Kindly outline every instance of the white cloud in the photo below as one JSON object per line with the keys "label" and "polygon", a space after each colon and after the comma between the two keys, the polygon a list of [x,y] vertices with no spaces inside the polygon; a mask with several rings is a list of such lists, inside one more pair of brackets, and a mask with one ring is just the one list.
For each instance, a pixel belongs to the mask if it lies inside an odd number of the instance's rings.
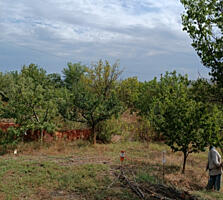
{"label": "white cloud", "polygon": [[125,60],[125,59],[136,60],[140,58],[145,65],[148,61],[148,57],[153,58],[154,56],[173,55],[177,53],[193,54],[192,49],[190,46],[188,36],[182,32],[180,15],[184,9],[178,0],[81,0],[22,0],[18,1],[10,0],[0,2],[0,41],[10,42],[14,45],[22,46],[55,55],[65,59],[75,55],[74,57],[90,61],[101,57],[106,58]]}
{"label": "white cloud", "polygon": [[[116,32],[126,29],[130,27],[139,26],[144,27],[149,29],[153,29],[165,26],[171,30],[179,30],[179,20],[180,9],[179,2],[176,0],[169,1],[163,0],[149,0],[145,1],[133,0],[129,1],[121,0],[87,0],[79,1],[61,0],[53,1],[49,0],[39,1],[34,1],[26,0],[13,2],[9,0],[9,1],[3,3],[3,19],[12,27],[18,23],[21,27],[21,31],[25,31],[23,24],[29,29],[34,30],[43,27],[50,30],[50,35],[54,31],[59,38],[64,39],[72,39],[76,40],[77,34],[81,35],[78,38],[82,41],[82,34],[88,40],[110,40],[113,38],[119,38],[123,39],[124,35]],[[145,35],[140,37],[147,37]]]}

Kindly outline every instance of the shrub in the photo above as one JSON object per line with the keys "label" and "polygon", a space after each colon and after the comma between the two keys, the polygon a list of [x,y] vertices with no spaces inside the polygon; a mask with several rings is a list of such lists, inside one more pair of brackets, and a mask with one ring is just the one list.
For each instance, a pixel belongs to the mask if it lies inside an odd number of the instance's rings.
{"label": "shrub", "polygon": [[107,120],[98,124],[97,129],[97,139],[102,142],[104,143],[108,143],[111,142],[112,135],[122,135],[123,131],[122,127],[123,125],[120,121],[113,118],[114,119],[108,120]]}
{"label": "shrub", "polygon": [[10,144],[14,145],[18,143],[20,140],[21,142],[21,137],[20,130],[16,128],[12,127],[9,127],[7,130],[7,132],[5,132],[0,129],[0,145],[5,145]]}

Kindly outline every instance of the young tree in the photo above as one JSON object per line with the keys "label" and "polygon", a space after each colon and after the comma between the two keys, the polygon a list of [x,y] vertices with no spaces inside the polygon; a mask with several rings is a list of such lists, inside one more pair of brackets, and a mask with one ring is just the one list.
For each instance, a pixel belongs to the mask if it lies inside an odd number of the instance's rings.
{"label": "young tree", "polygon": [[[117,96],[116,91],[116,82],[120,74],[117,63],[115,63],[112,67],[106,60],[105,65],[101,60],[90,69],[87,70],[86,74],[82,73],[80,78],[76,84],[72,84],[71,94],[68,98],[70,103],[67,102],[65,108],[67,114],[72,120],[88,124],[91,127],[93,135],[93,143],[96,144],[97,134],[95,130],[96,126],[101,122],[111,118],[112,116],[116,115],[120,112],[122,107],[120,101]],[[69,73],[65,75],[65,81],[68,76],[69,78]]]}
{"label": "young tree", "polygon": [[9,100],[7,104],[4,109],[4,114],[6,117],[13,118],[23,129],[28,130],[32,129],[41,131],[41,142],[43,138],[43,130],[48,129],[53,126],[53,120],[57,112],[57,109],[55,88],[50,79],[42,68],[38,68],[35,64],[30,64],[28,67],[24,66],[21,71],[21,73],[16,73],[13,84],[10,85],[10,92],[8,95]]}
{"label": "young tree", "polygon": [[213,135],[209,138],[209,143],[214,145],[220,147],[223,154],[223,119],[223,113],[222,106],[223,102],[218,100],[223,100],[219,97],[222,95],[223,89],[223,87],[220,91],[216,84],[214,84],[209,81],[205,79],[197,79],[199,80],[192,81],[192,87],[190,87],[190,94],[191,98],[198,102],[203,102],[204,104],[208,104],[213,106],[217,106],[218,108],[218,112],[216,113],[218,116],[216,120],[216,123],[220,126],[221,130],[220,132]]}
{"label": "young tree", "polygon": [[206,146],[209,144],[209,137],[219,133],[220,129],[216,122],[217,118],[216,113],[217,107],[213,112],[210,107],[205,104],[201,102],[197,102],[190,98],[189,89],[190,83],[186,76],[177,75],[175,71],[172,73],[166,73],[164,77],[161,77],[161,79],[158,83],[157,92],[156,96],[153,97],[152,104],[150,107],[149,117],[153,125],[156,129],[156,131],[160,132],[164,136],[166,144],[171,147],[174,152],[178,151],[182,152],[184,157],[183,162],[183,166],[182,173],[184,173],[187,159],[189,154],[195,152],[204,151]]}
{"label": "young tree", "polygon": [[207,67],[211,69],[211,73],[213,81],[217,83],[220,88],[223,88],[223,27],[223,4],[222,0],[181,0],[181,1],[185,8],[185,12],[182,16],[183,30],[187,31],[192,39],[192,45],[201,59],[203,64]]}

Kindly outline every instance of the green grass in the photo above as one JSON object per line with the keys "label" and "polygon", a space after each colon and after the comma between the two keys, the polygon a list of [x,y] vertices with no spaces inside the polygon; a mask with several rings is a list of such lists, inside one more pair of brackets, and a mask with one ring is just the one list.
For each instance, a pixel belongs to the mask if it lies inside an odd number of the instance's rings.
{"label": "green grass", "polygon": [[[183,189],[190,190],[204,198],[221,200],[223,193],[209,192],[203,190],[207,181],[207,174],[202,181],[198,181],[203,171],[206,164],[207,152],[203,152],[198,154],[193,154],[189,156],[185,176],[180,173],[182,165],[182,155],[179,153],[174,153],[165,145],[161,143],[150,143],[149,146],[145,143],[135,142],[123,142],[115,144],[99,144],[95,146],[89,144],[82,141],[72,143],[57,143],[40,147],[36,144],[29,144],[19,147],[19,153],[17,157],[10,154],[2,156],[0,162],[0,199],[30,199],[34,200],[41,199],[72,199],[101,200],[109,197],[113,200],[138,200],[137,196],[127,187],[121,186],[120,182],[116,181],[111,188],[107,187],[116,180],[114,173],[120,173],[119,169],[120,161],[119,157],[121,149],[127,152],[123,167],[127,176],[132,180],[136,180],[139,184],[158,183],[162,182],[162,151],[166,149],[167,160],[165,167],[165,181],[170,184]],[[32,149],[33,145],[39,147],[34,150]]]}
{"label": "green grass", "polygon": [[39,188],[43,187],[49,191],[60,190],[66,191],[68,192],[73,191],[79,193],[83,193],[87,192],[93,195],[95,191],[103,185],[107,185],[109,181],[105,175],[108,169],[106,165],[91,164],[87,164],[83,166],[60,166],[57,164],[52,162],[48,162],[26,161],[22,158],[17,159],[1,160],[0,165],[0,177],[3,179],[0,183],[1,193],[4,193],[8,199],[13,198],[21,198],[24,193],[28,198],[37,193]]}
{"label": "green grass", "polygon": [[[109,167],[104,164],[88,164],[76,165],[62,166],[55,162],[45,161],[41,160],[37,161],[37,158],[25,157],[21,156],[21,157],[2,159],[0,162],[0,175],[1,179],[0,186],[0,200],[3,195],[5,197],[1,199],[43,199],[48,198],[50,199],[53,193],[57,195],[61,192],[67,195],[75,194],[81,199],[102,199],[108,196],[113,196],[119,199],[137,199],[135,195],[125,189],[121,189],[120,191],[111,190],[107,190],[107,187],[112,183],[109,174]],[[58,156],[53,157],[48,157],[51,159],[58,158]],[[66,199],[66,196],[61,197]]]}
{"label": "green grass", "polygon": [[143,171],[139,172],[138,171],[137,178],[137,182],[149,183],[156,184],[158,181],[156,177],[152,176],[149,174]]}

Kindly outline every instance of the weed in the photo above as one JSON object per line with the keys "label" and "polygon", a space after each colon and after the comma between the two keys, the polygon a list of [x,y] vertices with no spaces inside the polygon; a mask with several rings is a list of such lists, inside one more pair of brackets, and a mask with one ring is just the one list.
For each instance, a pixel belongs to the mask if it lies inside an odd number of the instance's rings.
{"label": "weed", "polygon": [[156,177],[152,176],[151,175],[147,173],[142,171],[143,172],[139,172],[137,175],[137,179],[136,180],[140,182],[144,182],[154,184],[158,182]]}

